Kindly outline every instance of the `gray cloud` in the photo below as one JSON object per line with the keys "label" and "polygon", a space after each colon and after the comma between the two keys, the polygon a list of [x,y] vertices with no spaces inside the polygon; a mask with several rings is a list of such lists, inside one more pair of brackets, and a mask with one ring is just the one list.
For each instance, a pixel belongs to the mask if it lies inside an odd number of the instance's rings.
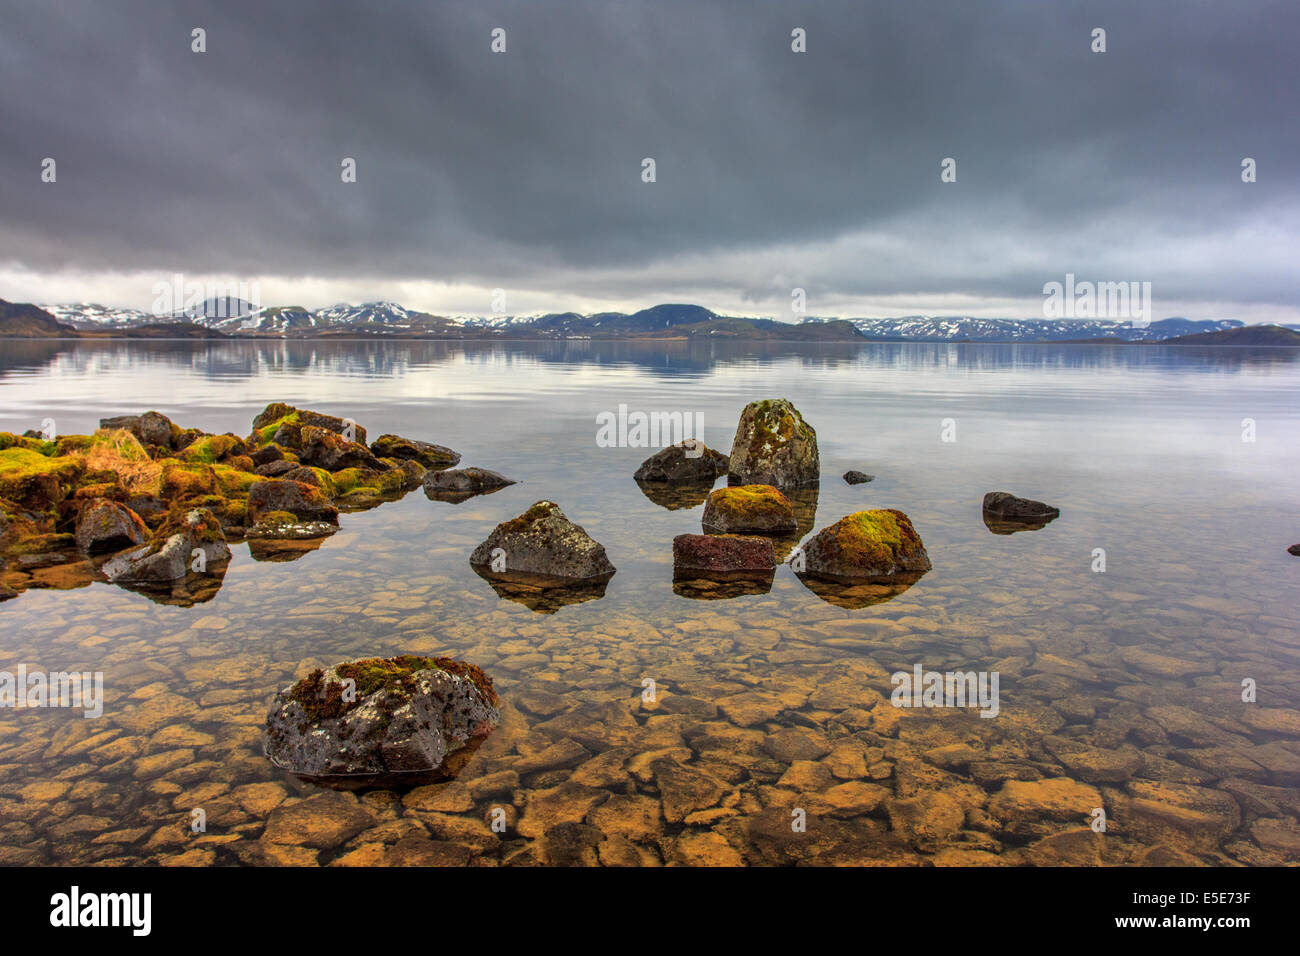
{"label": "gray cloud", "polygon": [[[1292,267],[1300,247],[1300,132],[1294,119],[1300,10],[1293,2],[996,3],[508,2],[434,3],[4,3],[0,32],[0,202],[0,261],[31,270],[210,272],[505,285],[616,296],[716,289],[719,297],[777,304],[795,283],[829,299],[898,295],[1029,296],[1065,270],[1099,278],[1154,279],[1161,298],[1300,306]],[[38,182],[42,157],[57,158],[58,184]],[[1241,157],[1258,159],[1259,183],[1240,182]],[[958,183],[939,183],[940,159],[957,159]],[[1107,29],[1108,53],[1089,52],[1092,27]],[[357,159],[358,183],[340,183],[341,158]],[[790,52],[792,27],[807,28],[808,53]],[[206,28],[208,53],[190,53],[191,28]],[[508,53],[491,54],[489,32],[507,29]],[[659,182],[641,183],[640,161],[655,157]]]}

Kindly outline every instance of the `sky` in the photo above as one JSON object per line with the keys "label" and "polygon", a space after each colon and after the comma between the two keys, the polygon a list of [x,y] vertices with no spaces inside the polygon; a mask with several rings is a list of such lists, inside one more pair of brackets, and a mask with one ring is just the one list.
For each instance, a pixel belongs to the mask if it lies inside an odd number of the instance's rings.
{"label": "sky", "polygon": [[[1043,317],[1047,282],[1150,282],[1154,316],[1300,323],[1300,110],[1300,5],[1291,0],[1098,2],[653,0],[315,3],[0,0],[0,299],[150,308],[161,282],[247,282],[263,303],[308,307],[386,299],[439,314],[488,314],[497,293],[507,312],[635,310],[661,302],[694,302],[726,314],[795,318],[793,290],[803,289],[808,316],[891,316],[913,314]],[[1243,182],[1244,159],[1254,159],[1255,182]],[[944,160],[954,160],[955,182],[942,179]],[[1094,52],[1096,28],[1105,30],[1105,52]],[[342,181],[347,159],[355,161],[355,182]],[[504,30],[504,52],[493,51],[494,31]]]}

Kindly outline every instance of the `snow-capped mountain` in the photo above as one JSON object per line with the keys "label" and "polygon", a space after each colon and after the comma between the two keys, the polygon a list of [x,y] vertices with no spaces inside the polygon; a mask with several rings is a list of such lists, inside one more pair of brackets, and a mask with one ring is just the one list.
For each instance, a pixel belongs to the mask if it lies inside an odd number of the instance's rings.
{"label": "snow-capped mountain", "polygon": [[78,303],[58,305],[40,305],[39,307],[61,321],[80,329],[113,328],[128,328],[158,320],[145,311],[133,309],[110,308],[92,303]]}
{"label": "snow-capped mountain", "polygon": [[[311,311],[300,306],[259,306],[237,298],[210,299],[189,313],[158,317],[142,310],[109,308],[91,303],[40,306],[58,320],[84,330],[126,329],[169,321],[194,322],[228,335],[366,335],[519,336],[531,338],[648,337],[682,334],[772,335],[775,328],[782,338],[797,339],[799,324],[762,319],[731,319],[697,305],[661,304],[630,314],[609,312],[586,315],[574,312],[535,314],[442,317],[383,300],[354,305],[343,303]],[[924,342],[1031,342],[1077,340],[1157,341],[1182,336],[1241,328],[1244,323],[1234,320],[1191,320],[1179,317],[1161,319],[1147,324],[1101,319],[1020,319],[914,315],[897,318],[855,318],[848,321],[864,339]],[[843,320],[808,317],[800,325],[826,326]],[[809,340],[825,339],[828,330],[808,328]]]}
{"label": "snow-capped mountain", "polygon": [[203,324],[223,332],[263,332],[267,333],[311,330],[322,325],[315,314],[298,306],[259,308],[248,314],[222,319],[207,318],[203,320]]}
{"label": "snow-capped mountain", "polygon": [[404,327],[409,327],[418,321],[425,313],[407,309],[395,303],[381,301],[355,305],[343,303],[317,310],[314,314],[321,323],[328,326],[345,325],[378,325]]}
{"label": "snow-capped mountain", "polygon": [[1003,319],[962,316],[908,316],[899,318],[868,319],[862,318],[849,320],[869,338],[911,341],[1053,341],[1095,339],[1112,339],[1128,341],[1156,341],[1179,336],[1241,327],[1244,323],[1236,320],[1190,320],[1182,318],[1167,318],[1146,324],[1100,319]]}

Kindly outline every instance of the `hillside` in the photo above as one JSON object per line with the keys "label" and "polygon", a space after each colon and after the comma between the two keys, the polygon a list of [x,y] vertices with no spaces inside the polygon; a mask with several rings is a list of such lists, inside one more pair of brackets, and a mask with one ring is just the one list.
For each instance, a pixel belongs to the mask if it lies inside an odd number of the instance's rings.
{"label": "hillside", "polygon": [[73,326],[60,322],[52,315],[39,307],[29,303],[11,303],[0,299],[0,336],[38,338],[73,337],[79,334]]}
{"label": "hillside", "polygon": [[1277,325],[1256,325],[1211,332],[1179,336],[1165,340],[1160,344],[1175,345],[1227,346],[1248,347],[1300,347],[1300,333]]}

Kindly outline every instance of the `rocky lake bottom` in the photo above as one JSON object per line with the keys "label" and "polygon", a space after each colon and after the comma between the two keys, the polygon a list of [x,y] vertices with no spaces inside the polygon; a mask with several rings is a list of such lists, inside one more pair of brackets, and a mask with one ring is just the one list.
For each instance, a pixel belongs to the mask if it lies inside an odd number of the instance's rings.
{"label": "rocky lake bottom", "polygon": [[[84,346],[0,361],[0,429],[28,428],[51,416],[65,433],[90,430],[98,417],[155,408],[186,424],[240,432],[267,401],[285,400],[456,449],[467,463],[502,470],[521,484],[453,505],[420,493],[342,519],[342,530],[292,560],[263,561],[239,544],[218,592],[192,607],[162,605],[110,585],[34,588],[0,606],[0,668],[103,671],[105,712],[94,720],[68,709],[0,710],[0,864],[205,865],[1283,865],[1300,863],[1300,560],[1285,552],[1300,537],[1293,478],[1300,459],[1300,364],[1269,355],[1252,362],[1185,351],[1065,347],[827,347],[768,354],[548,346],[318,346],[245,344]],[[824,476],[811,504],[818,529],[859,508],[898,507],[912,518],[935,568],[884,602],[851,608],[824,599],[780,566],[769,591],[721,596],[673,590],[671,538],[700,530],[701,506],[668,508],[643,494],[629,476],[652,449],[596,447],[594,415],[617,406],[702,412],[708,444],[726,449],[741,407],[762,396],[789,396],[819,433]],[[313,670],[348,658],[412,653],[463,658],[493,675],[503,720],[451,781],[399,789],[334,790],[302,782],[272,767],[261,749],[268,704],[277,691]],[[469,567],[468,556],[494,526],[542,499],[553,500],[606,547],[617,571],[602,595],[538,610],[499,594]],[[894,707],[891,674],[924,670],[999,672],[999,710]],[[1062,517],[1035,531],[992,535],[979,518],[982,494],[1001,488],[1053,502]],[[878,476],[855,487],[838,477],[850,467]],[[1242,442],[1242,418],[1257,422],[1257,440]],[[940,440],[950,417],[958,440]]]}

